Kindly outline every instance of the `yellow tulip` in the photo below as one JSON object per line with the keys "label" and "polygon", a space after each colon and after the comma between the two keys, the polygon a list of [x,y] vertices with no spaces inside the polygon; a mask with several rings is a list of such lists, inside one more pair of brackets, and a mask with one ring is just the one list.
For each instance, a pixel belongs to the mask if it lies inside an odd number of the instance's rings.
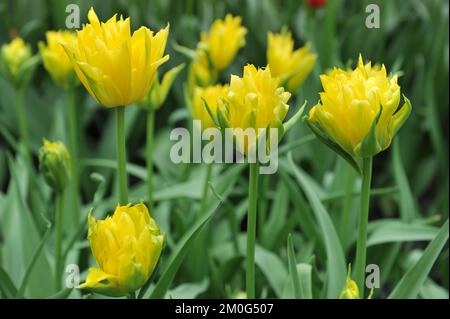
{"label": "yellow tulip", "polygon": [[223,105],[223,100],[225,97],[228,89],[228,85],[215,85],[203,88],[198,86],[194,88],[192,103],[189,103],[191,113],[194,120],[201,120],[202,129],[216,127],[208,111],[205,106],[203,99],[207,102],[208,106],[214,115],[216,114],[218,105]]}
{"label": "yellow tulip", "polygon": [[16,76],[18,72],[21,65],[29,59],[31,58],[32,54],[30,45],[26,44],[25,43],[22,38],[18,37],[12,40],[9,44],[4,44],[1,51],[2,55],[2,59],[5,63],[8,68],[9,72],[12,76]]}
{"label": "yellow tulip", "polygon": [[39,61],[39,57],[36,55],[32,55],[31,47],[27,44],[19,37],[13,39],[9,44],[5,44],[1,47],[0,60],[0,70],[16,88],[22,87],[27,85],[30,80]]}
{"label": "yellow tulip", "polygon": [[100,268],[90,268],[86,281],[80,288],[110,296],[123,296],[128,295],[144,285],[152,274],[162,251],[164,239],[155,221],[151,217],[147,208],[144,204],[138,204],[134,206],[129,205],[123,206],[117,206],[113,216],[109,216],[102,220],[97,220],[89,214],[89,226],[88,237],[93,255]]}
{"label": "yellow tulip", "polygon": [[189,66],[188,77],[188,83],[190,90],[195,86],[200,86],[204,87],[210,85],[212,82],[212,76],[207,55],[204,50],[200,50],[195,51],[197,59],[192,61]]}
{"label": "yellow tulip", "polygon": [[[226,106],[218,108],[217,114],[219,121],[224,118],[227,126],[231,128],[240,128],[244,130],[248,128],[254,128],[257,139],[260,133],[257,129],[264,129],[270,127],[280,127],[289,109],[288,101],[291,94],[279,86],[279,78],[273,77],[269,67],[262,69],[250,64],[245,66],[242,78],[232,74],[228,92],[226,98]],[[252,146],[251,140],[249,145],[237,145],[246,155]],[[242,141],[239,135],[237,141]]]}
{"label": "yellow tulip", "polygon": [[39,164],[40,170],[43,175],[46,182],[57,192],[62,192],[64,189],[70,176],[71,162],[70,155],[65,145],[61,141],[51,142],[45,139],[44,138],[43,145],[39,150]]}
{"label": "yellow tulip", "polygon": [[273,76],[280,77],[281,81],[286,84],[289,91],[294,92],[298,89],[305,79],[309,74],[314,66],[317,56],[317,55],[310,52],[310,45],[308,44],[301,48],[294,51],[294,42],[291,33],[284,30],[279,34],[268,33],[268,37],[267,60]]}
{"label": "yellow tulip", "polygon": [[47,70],[57,84],[65,88],[69,87],[71,85],[75,84],[76,77],[75,76],[73,67],[62,45],[64,43],[72,45],[75,45],[76,39],[75,33],[68,31],[48,31],[46,34],[47,45],[43,42],[39,42],[38,47],[43,60],[45,69]]}
{"label": "yellow tulip", "polygon": [[406,96],[404,105],[399,108],[400,96],[400,87],[397,82],[397,75],[388,76],[384,66],[372,66],[370,62],[365,65],[360,55],[357,68],[352,71],[345,71],[341,69],[334,69],[329,74],[320,76],[324,91],[320,95],[320,102],[310,110],[308,121],[312,129],[321,138],[326,140],[352,157],[370,157],[388,148],[391,143],[392,139],[411,113],[411,105]]}
{"label": "yellow tulip", "polygon": [[224,20],[218,19],[214,21],[208,33],[202,33],[200,46],[206,49],[213,66],[217,71],[221,71],[228,67],[236,55],[239,49],[245,45],[245,36],[247,32],[247,29],[241,25],[241,17],[234,17],[230,14],[227,14]]}
{"label": "yellow tulip", "polygon": [[64,47],[80,80],[91,95],[101,104],[107,107],[125,106],[143,99],[148,93],[157,71],[158,67],[169,59],[168,54],[163,57],[169,30],[168,26],[155,34],[146,27],[141,27],[131,35],[130,28],[130,18],[117,20],[116,14],[105,23],[101,23],[91,7],[88,16],[89,22],[82,30],[77,32],[77,40],[75,45],[65,44]]}

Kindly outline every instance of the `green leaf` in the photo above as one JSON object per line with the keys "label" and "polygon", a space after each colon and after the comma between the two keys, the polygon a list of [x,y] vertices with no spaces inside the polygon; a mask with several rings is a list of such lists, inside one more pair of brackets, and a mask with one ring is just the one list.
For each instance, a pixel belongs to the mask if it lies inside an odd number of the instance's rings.
{"label": "green leaf", "polygon": [[73,288],[65,288],[52,295],[45,299],[66,299],[70,295],[73,290]]}
{"label": "green leaf", "polygon": [[305,108],[307,104],[307,103],[306,99],[304,103],[294,115],[288,121],[283,124],[284,129],[283,133],[285,133],[294,125],[300,120]]}
{"label": "green leaf", "polygon": [[314,191],[314,187],[310,183],[305,173],[294,164],[291,153],[288,154],[288,164],[297,180],[303,190],[311,205],[323,237],[327,256],[326,264],[327,282],[327,298],[337,298],[338,295],[345,283],[346,271],[345,259],[342,247],[334,225],[328,213],[319,198],[318,194]]}
{"label": "green leaf", "polygon": [[38,259],[43,249],[51,230],[51,223],[44,217],[46,216],[42,216],[42,217],[47,224],[47,228],[34,254],[33,255],[31,260],[26,270],[25,274],[19,287],[19,289],[17,293],[17,298],[21,298],[24,296],[24,292],[31,274]]}
{"label": "green leaf", "polygon": [[288,242],[287,246],[288,258],[289,272],[291,279],[292,284],[294,293],[294,298],[297,299],[301,298],[301,291],[300,282],[297,270],[295,254],[293,245],[292,234],[288,234]]}
{"label": "green leaf", "polygon": [[[8,189],[7,202],[1,224],[4,238],[2,248],[2,265],[9,275],[13,283],[18,287],[24,276],[28,266],[29,266],[41,240],[40,236],[27,204],[23,198],[23,192],[25,188],[25,178],[21,175],[27,173],[27,166],[22,157],[16,157],[15,161],[10,155],[8,161],[12,179]],[[38,257],[29,278],[25,293],[29,297],[45,297],[51,294],[52,290],[54,277],[52,273],[49,269],[52,269],[48,257],[48,253],[45,249]]]}
{"label": "green leaf", "polygon": [[432,267],[446,243],[449,236],[449,221],[448,219],[440,229],[439,232],[430,244],[428,245],[420,259],[406,272],[388,297],[390,299],[411,299],[416,298],[425,282]]}
{"label": "green leaf", "polygon": [[177,52],[185,56],[191,60],[193,61],[197,61],[198,59],[198,57],[196,51],[187,47],[181,45],[174,41],[173,40],[172,45],[173,49]]}
{"label": "green leaf", "polygon": [[201,282],[195,283],[188,283],[182,284],[173,289],[168,291],[166,295],[166,298],[175,299],[193,299],[207,290],[209,286],[209,280],[205,277]]}
{"label": "green leaf", "polygon": [[288,273],[283,263],[278,256],[271,252],[257,245],[255,248],[255,262],[257,266],[261,271],[264,275],[275,293],[277,297],[281,298],[283,291],[283,286],[284,280],[288,277]]}
{"label": "green leaf", "polygon": [[372,246],[381,244],[386,243],[395,242],[418,241],[428,241],[434,239],[438,232],[438,229],[435,227],[424,225],[407,224],[402,222],[394,221],[390,221],[380,225],[380,227],[376,227],[370,234],[368,239],[367,246]]}
{"label": "green leaf", "polygon": [[16,294],[17,294],[17,290],[14,284],[9,276],[4,269],[0,266],[0,291],[4,297],[8,298],[15,298]]}
{"label": "green leaf", "polygon": [[411,222],[417,214],[416,209],[414,196],[412,194],[411,190],[402,162],[399,146],[399,141],[397,137],[393,144],[393,155],[392,163],[394,172],[394,176],[399,189],[400,195],[400,214],[402,218],[405,222]]}
{"label": "green leaf", "polygon": [[159,279],[150,295],[150,298],[155,299],[159,299],[164,297],[182,262],[186,256],[189,250],[190,245],[194,240],[206,224],[211,218],[220,204],[220,200],[216,200],[216,205],[209,210],[208,213],[201,217],[186,233],[175,248],[171,259],[167,265],[163,274]]}
{"label": "green leaf", "polygon": [[313,298],[312,291],[312,266],[309,264],[303,263],[301,263],[297,265],[297,270],[299,278],[300,286],[300,298],[303,299],[311,299]]}
{"label": "green leaf", "polygon": [[212,120],[216,126],[216,127],[220,127],[220,126],[219,122],[214,113],[209,106],[207,100],[202,97],[203,102],[206,109]]}

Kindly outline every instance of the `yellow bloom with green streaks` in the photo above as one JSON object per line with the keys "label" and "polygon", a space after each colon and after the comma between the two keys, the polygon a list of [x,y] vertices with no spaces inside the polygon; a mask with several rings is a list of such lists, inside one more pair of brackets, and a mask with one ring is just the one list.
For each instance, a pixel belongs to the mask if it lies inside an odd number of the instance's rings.
{"label": "yellow bloom with green streaks", "polygon": [[145,27],[140,28],[132,34],[130,30],[130,18],[117,20],[116,14],[105,23],[100,22],[92,7],[88,14],[89,23],[85,25],[82,30],[77,32],[77,42],[73,45],[65,44],[64,47],[73,65],[77,75],[89,93],[96,99],[98,103],[108,107],[124,106],[143,99],[148,93],[156,74],[158,67],[169,59],[169,55],[164,55],[169,30],[168,26],[156,33]]}
{"label": "yellow bloom with green streaks", "polygon": [[352,157],[370,157],[384,150],[390,146],[392,139],[407,119],[411,111],[411,105],[406,96],[404,105],[399,108],[400,96],[400,87],[398,83],[397,75],[388,76],[385,66],[372,66],[370,62],[365,65],[360,55],[356,70],[348,71],[340,69],[334,69],[329,73],[321,76],[321,80],[324,91],[320,93],[320,100],[310,111],[308,121],[309,125],[317,135],[335,148],[337,147]]}
{"label": "yellow bloom with green streaks", "polygon": [[296,91],[304,81],[313,68],[317,58],[316,54],[310,52],[310,44],[306,44],[304,47],[294,50],[294,41],[290,32],[284,30],[280,33],[276,34],[269,32],[268,35],[267,61],[270,67],[273,76],[280,77],[281,81],[286,84],[287,89],[292,92]]}
{"label": "yellow bloom with green streaks", "polygon": [[241,25],[241,16],[234,17],[230,14],[227,14],[224,20],[218,19],[214,21],[208,33],[202,33],[200,46],[208,52],[210,59],[215,70],[220,71],[226,69],[235,57],[239,49],[245,45],[245,36],[247,32],[247,29]]}
{"label": "yellow bloom with green streaks", "polygon": [[[244,67],[242,78],[232,74],[225,105],[218,107],[217,114],[218,119],[223,127],[238,128],[245,130],[248,128],[255,128],[256,138],[259,138],[260,129],[272,128],[281,128],[284,119],[289,109],[288,101],[292,95],[280,86],[279,78],[272,76],[270,68],[258,68],[250,64]],[[243,142],[242,136],[236,136],[241,151],[248,154],[255,141]],[[234,130],[236,135],[240,135],[239,130]]]}
{"label": "yellow bloom with green streaks", "polygon": [[65,88],[75,83],[76,78],[72,64],[63,47],[62,44],[67,44],[74,45],[76,41],[76,34],[69,31],[48,31],[46,34],[46,38],[47,44],[41,41],[38,45],[40,53],[42,57],[45,69],[49,72],[55,83]]}
{"label": "yellow bloom with green streaks", "polygon": [[90,213],[88,237],[93,255],[99,267],[90,269],[86,281],[79,287],[88,290],[109,296],[124,296],[128,295],[144,285],[153,273],[163,248],[164,237],[154,219],[152,219],[146,206],[142,203],[135,205],[117,206],[113,216],[109,216],[102,220],[96,220]]}

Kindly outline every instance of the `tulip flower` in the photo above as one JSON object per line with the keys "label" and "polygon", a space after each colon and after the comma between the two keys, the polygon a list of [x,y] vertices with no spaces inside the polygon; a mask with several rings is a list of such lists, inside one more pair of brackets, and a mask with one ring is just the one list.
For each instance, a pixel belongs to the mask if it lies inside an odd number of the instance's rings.
{"label": "tulip flower", "polygon": [[45,139],[44,138],[43,145],[39,150],[39,164],[40,170],[43,175],[45,180],[53,189],[56,195],[54,224],[55,222],[55,290],[58,291],[61,289],[62,272],[62,262],[63,264],[62,249],[63,223],[63,193],[68,181],[70,174],[71,160],[70,155],[65,145],[61,142],[51,142]]}
{"label": "tulip flower", "polygon": [[0,62],[0,69],[3,73],[15,87],[23,86],[28,83],[34,70],[35,65],[38,61],[37,56],[33,56],[30,45],[25,43],[22,38],[18,37],[13,39],[10,43],[3,45],[1,49]]}
{"label": "tulip flower", "polygon": [[106,107],[116,107],[117,131],[116,129],[118,177],[120,201],[123,205],[128,202],[127,187],[125,134],[124,121],[124,106],[143,100],[147,96],[157,73],[158,67],[169,59],[169,55],[164,55],[169,30],[168,26],[155,34],[146,27],[141,27],[131,35],[130,28],[130,18],[117,20],[116,14],[105,23],[101,23],[91,7],[88,15],[89,23],[84,26],[82,30],[77,32],[77,40],[75,45],[64,44],[65,49],[74,67],[76,74],[89,93],[101,104]]}
{"label": "tulip flower", "polygon": [[317,57],[317,55],[310,52],[310,45],[308,44],[301,48],[294,50],[294,41],[290,32],[284,30],[279,34],[274,34],[269,31],[268,36],[267,61],[273,76],[280,78],[282,83],[284,83],[289,91],[293,92],[297,91],[301,84],[302,84],[313,68]]}
{"label": "tulip flower", "polygon": [[[227,107],[220,105],[217,110],[217,116],[222,126],[226,126],[232,128],[240,128],[244,130],[247,128],[255,128],[256,138],[259,138],[259,129],[264,129],[270,127],[279,128],[283,131],[282,123],[289,109],[288,101],[292,94],[286,91],[280,86],[280,82],[278,78],[272,76],[270,66],[264,69],[258,68],[252,65],[246,65],[243,71],[243,78],[232,74],[226,98]],[[236,131],[235,134],[239,150],[248,155],[255,146],[255,141],[245,140],[239,135],[241,131]]]}
{"label": "tulip flower", "polygon": [[397,75],[388,76],[384,66],[373,66],[369,63],[364,64],[360,55],[357,68],[352,71],[345,71],[341,69],[334,69],[328,74],[320,76],[324,91],[320,95],[320,102],[310,110],[308,121],[314,132],[319,133],[321,138],[329,140],[349,156],[362,158],[373,156],[389,147],[394,136],[402,126],[411,112],[411,104],[405,97],[405,103],[399,108],[400,96],[400,87],[397,82]]}
{"label": "tulip flower", "polygon": [[79,78],[87,90],[98,103],[106,107],[126,106],[143,99],[148,93],[155,77],[158,67],[168,60],[170,56],[164,55],[169,29],[169,26],[155,34],[146,27],[142,27],[132,34],[130,30],[130,18],[117,20],[116,14],[105,23],[100,22],[93,8],[91,8],[88,14],[89,23],[85,25],[82,30],[77,32],[77,40],[75,44],[65,43],[64,47],[70,59]]}
{"label": "tulip flower", "polygon": [[21,37],[16,37],[9,43],[2,45],[0,53],[0,71],[5,77],[15,88],[16,106],[18,124],[21,140],[25,148],[25,155],[28,161],[31,162],[29,155],[30,148],[28,126],[26,117],[24,101],[25,97],[25,91],[34,73],[34,71],[39,61],[39,55],[32,55],[31,47],[23,41]]}
{"label": "tulip flower", "polygon": [[235,57],[239,49],[245,45],[245,36],[247,32],[247,29],[241,25],[241,17],[234,17],[230,14],[227,14],[224,20],[218,19],[214,21],[208,33],[202,33],[200,46],[206,50],[213,66],[216,71],[222,71],[228,67]]}
{"label": "tulip flower", "polygon": [[[390,146],[392,139],[407,119],[411,111],[411,104],[405,96],[405,103],[399,108],[400,96],[400,87],[397,82],[397,75],[388,76],[385,66],[365,64],[360,54],[356,70],[348,71],[340,69],[334,69],[329,74],[321,76],[324,92],[320,93],[320,102],[312,108],[307,119],[308,124],[317,136],[352,165],[362,176],[360,209],[355,270],[355,280],[362,294],[364,293],[364,281],[366,256],[367,227],[369,210],[370,190],[372,171],[372,157]],[[358,162],[362,158],[362,170]]]}
{"label": "tulip flower", "polygon": [[99,267],[95,268],[90,268],[86,281],[80,288],[108,296],[130,296],[147,282],[155,269],[164,244],[164,237],[155,221],[144,204],[133,205],[129,204],[124,206],[117,206],[113,215],[107,217],[103,220],[97,220],[89,213],[89,225],[88,238],[93,255]]}
{"label": "tulip flower", "polygon": [[73,66],[65,52],[62,44],[69,44],[73,46],[76,41],[76,37],[75,33],[68,31],[48,31],[46,34],[47,45],[43,42],[39,42],[38,47],[43,60],[45,69],[49,72],[55,83],[60,86],[67,89],[69,87],[74,85],[77,80],[75,75]]}

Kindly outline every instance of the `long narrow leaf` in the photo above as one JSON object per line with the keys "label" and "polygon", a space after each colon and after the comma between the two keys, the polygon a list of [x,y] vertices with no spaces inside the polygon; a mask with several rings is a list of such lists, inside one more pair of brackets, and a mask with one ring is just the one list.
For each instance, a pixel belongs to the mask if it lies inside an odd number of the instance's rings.
{"label": "long narrow leaf", "polygon": [[416,264],[407,271],[391,293],[388,298],[393,299],[412,299],[417,297],[432,267],[446,243],[449,236],[449,220],[446,221],[433,241],[428,245],[423,254]]}
{"label": "long narrow leaf", "polygon": [[318,194],[314,192],[314,188],[309,183],[308,179],[304,173],[293,162],[291,154],[288,155],[288,164],[291,168],[298,182],[303,190],[311,205],[322,233],[324,240],[327,257],[326,265],[327,273],[327,291],[326,296],[329,298],[337,298],[337,297],[345,282],[346,270],[344,254],[337,232],[329,215],[319,198]]}

